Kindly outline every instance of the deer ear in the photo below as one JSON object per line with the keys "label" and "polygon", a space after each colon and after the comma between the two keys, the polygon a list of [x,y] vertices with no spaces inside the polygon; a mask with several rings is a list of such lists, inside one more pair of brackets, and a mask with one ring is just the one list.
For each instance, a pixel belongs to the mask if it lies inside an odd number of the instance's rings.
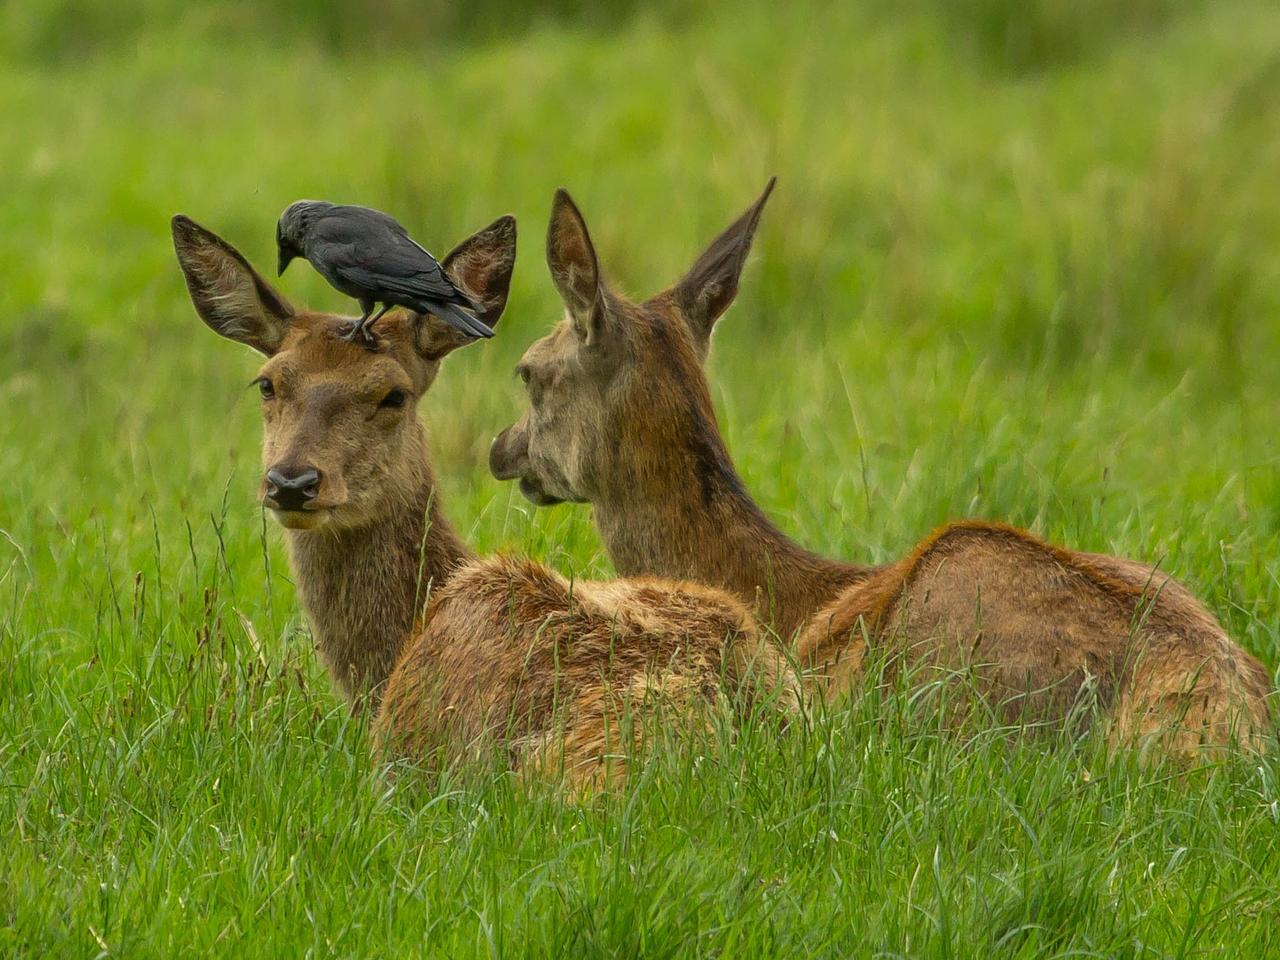
{"label": "deer ear", "polygon": [[[441,265],[447,277],[475,303],[477,318],[491,328],[496,326],[505,309],[515,262],[517,234],[516,219],[508,215],[500,218],[463,241],[444,258]],[[448,353],[473,341],[435,316],[420,313],[417,317],[417,350],[428,359],[439,359]]]}
{"label": "deer ear", "polygon": [[701,355],[706,357],[713,325],[735,299],[740,275],[750,250],[755,231],[766,203],[777,181],[775,176],[769,180],[759,198],[731,225],[712,242],[674,289],[674,295],[688,322]]}
{"label": "deer ear", "polygon": [[478,308],[477,317],[491,327],[495,327],[505,308],[516,257],[517,225],[514,217],[507,214],[463,241],[445,257],[442,267],[452,282],[471,298]]}
{"label": "deer ear", "polygon": [[293,307],[266,281],[262,278],[236,249],[219,237],[183,215],[176,215],[171,222],[175,252],[184,274],[191,299],[199,316],[209,327],[222,336],[248,345],[268,356],[275,353],[294,315]]}
{"label": "deer ear", "polygon": [[596,254],[583,217],[567,191],[560,189],[555,193],[547,237],[547,260],[553,281],[566,305],[575,330],[585,343],[592,344],[601,337],[603,321],[603,306],[600,288],[600,274]]}

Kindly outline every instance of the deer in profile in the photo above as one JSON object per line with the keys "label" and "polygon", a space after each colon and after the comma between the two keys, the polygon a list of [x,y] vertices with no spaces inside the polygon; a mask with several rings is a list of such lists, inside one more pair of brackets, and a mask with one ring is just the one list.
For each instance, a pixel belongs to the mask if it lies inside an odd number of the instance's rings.
{"label": "deer in profile", "polygon": [[[284,529],[290,563],[320,658],[351,705],[376,709],[375,733],[389,755],[452,762],[491,744],[522,774],[558,775],[587,788],[624,779],[627,746],[658,713],[694,723],[705,708],[723,702],[747,707],[767,687],[779,690],[775,705],[788,705],[794,677],[737,599],[709,587],[649,579],[573,584],[542,566],[511,558],[477,559],[446,519],[429,458],[427,432],[415,409],[450,352],[471,341],[433,315],[398,311],[383,318],[369,343],[347,339],[354,319],[294,308],[230,244],[181,215],[172,223],[175,248],[197,314],[218,334],[258,350],[266,359],[254,381],[261,395],[263,422],[261,502]],[[462,242],[442,262],[448,277],[478,305],[480,320],[492,328],[504,310],[515,257],[516,223],[507,216]]]}
{"label": "deer in profile", "polygon": [[1159,742],[1182,755],[1202,745],[1259,747],[1272,737],[1268,676],[1259,662],[1230,640],[1214,617],[1181,584],[1150,566],[1121,558],[1065,550],[1006,525],[969,521],[947,525],[919,543],[897,562],[875,567],[826,559],[796,545],[755,504],[735,470],[718,428],[703,368],[714,326],[733,300],[772,183],[760,198],[713,242],[676,284],[640,303],[627,299],[604,279],[584,219],[566,192],[556,194],[548,233],[547,261],[567,317],[528,349],[516,369],[527,390],[528,408],[491,445],[490,469],[498,479],[518,479],[521,492],[534,503],[590,502],[598,530],[618,573],[692,579],[726,589],[747,603],[782,637],[791,639],[809,686],[829,696],[854,689],[872,652],[923,669],[923,676],[967,674],[1004,719],[1053,725],[1067,717],[1086,694],[1095,697],[1113,741]]}

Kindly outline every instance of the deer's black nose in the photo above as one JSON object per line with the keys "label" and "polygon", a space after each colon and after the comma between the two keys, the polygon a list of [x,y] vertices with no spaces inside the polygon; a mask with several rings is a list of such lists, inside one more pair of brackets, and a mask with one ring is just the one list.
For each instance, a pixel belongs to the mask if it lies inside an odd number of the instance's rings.
{"label": "deer's black nose", "polygon": [[321,477],[320,472],[313,468],[272,468],[266,473],[265,504],[280,510],[293,511],[302,510],[318,493]]}

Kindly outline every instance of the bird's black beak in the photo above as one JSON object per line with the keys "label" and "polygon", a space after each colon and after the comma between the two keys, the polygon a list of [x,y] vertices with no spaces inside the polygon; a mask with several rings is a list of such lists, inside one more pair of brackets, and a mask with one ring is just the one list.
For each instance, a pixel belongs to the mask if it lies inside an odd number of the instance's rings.
{"label": "bird's black beak", "polygon": [[278,257],[278,276],[282,276],[289,264],[296,256],[292,253],[288,252],[282,248],[279,252]]}

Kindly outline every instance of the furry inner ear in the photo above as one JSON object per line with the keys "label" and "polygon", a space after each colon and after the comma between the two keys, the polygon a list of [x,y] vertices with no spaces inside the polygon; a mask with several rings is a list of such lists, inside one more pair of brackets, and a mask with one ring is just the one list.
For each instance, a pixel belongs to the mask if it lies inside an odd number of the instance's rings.
{"label": "furry inner ear", "polygon": [[583,217],[567,191],[560,189],[555,193],[547,237],[547,260],[552,278],[566,306],[575,329],[584,342],[591,344],[601,333],[602,319],[601,315],[600,274],[597,257]]}
{"label": "furry inner ear", "polygon": [[478,318],[492,328],[496,325],[506,306],[516,255],[517,225],[514,217],[508,215],[500,218],[462,242],[445,257],[442,266],[451,281],[472,299],[479,309]]}
{"label": "furry inner ear", "polygon": [[[473,301],[477,308],[477,318],[492,328],[496,327],[507,303],[516,254],[517,228],[515,218],[508,215],[500,218],[460,243],[442,260],[442,267],[449,279]],[[427,359],[437,359],[472,341],[459,331],[429,313],[416,316],[418,350]]]}
{"label": "furry inner ear", "polygon": [[294,315],[293,308],[248,262],[233,246],[187,217],[177,214],[171,223],[175,252],[185,277],[189,293],[198,315],[209,327],[222,336],[248,345],[268,356],[276,352]]}
{"label": "furry inner ear", "polygon": [[741,273],[751,248],[753,238],[765,205],[776,183],[776,177],[770,179],[759,198],[731,225],[712,242],[674,289],[675,298],[685,315],[701,355],[705,358],[714,324],[735,299]]}

